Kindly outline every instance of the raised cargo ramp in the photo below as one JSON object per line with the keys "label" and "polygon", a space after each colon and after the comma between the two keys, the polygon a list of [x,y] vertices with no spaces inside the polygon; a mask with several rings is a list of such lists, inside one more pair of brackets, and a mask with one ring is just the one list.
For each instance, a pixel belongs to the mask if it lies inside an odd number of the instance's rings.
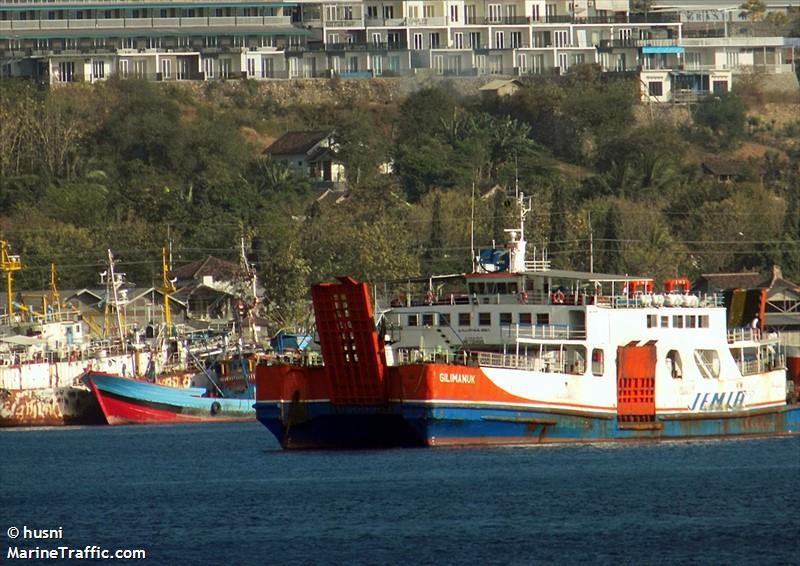
{"label": "raised cargo ramp", "polygon": [[312,287],[312,297],[326,376],[329,381],[332,404],[369,405],[384,404],[387,400],[385,377],[385,352],[374,326],[373,315],[366,284],[357,282],[350,277],[339,278],[340,283],[322,283]]}
{"label": "raised cargo ramp", "polygon": [[622,427],[624,423],[655,423],[655,389],[656,347],[654,342],[649,342],[639,347],[635,342],[618,348],[617,355],[617,407],[618,421]]}

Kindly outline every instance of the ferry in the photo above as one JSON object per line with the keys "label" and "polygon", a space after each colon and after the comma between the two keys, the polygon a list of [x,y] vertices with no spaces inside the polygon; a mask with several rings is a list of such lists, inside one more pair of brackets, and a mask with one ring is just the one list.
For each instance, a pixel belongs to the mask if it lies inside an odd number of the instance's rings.
{"label": "ferry", "polygon": [[472,273],[424,279],[426,289],[414,290],[419,281],[408,280],[404,293],[372,301],[366,284],[347,278],[311,287],[322,364],[266,365],[256,367],[256,416],[286,449],[515,444],[661,440],[787,435],[800,433],[800,406],[789,401],[785,356],[777,334],[764,334],[759,327],[729,328],[722,296],[691,294],[688,279],[669,280],[659,292],[650,278],[553,269],[545,257],[527,262],[524,232],[525,199],[519,195],[520,223],[505,248],[481,251]]}

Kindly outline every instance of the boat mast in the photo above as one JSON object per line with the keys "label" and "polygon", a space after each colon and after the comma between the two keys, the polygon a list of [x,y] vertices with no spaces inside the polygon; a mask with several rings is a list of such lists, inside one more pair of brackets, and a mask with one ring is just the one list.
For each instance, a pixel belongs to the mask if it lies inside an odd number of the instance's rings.
{"label": "boat mast", "polygon": [[162,247],[162,289],[164,301],[164,320],[166,329],[166,335],[170,335],[172,326],[171,323],[170,300],[170,294],[176,290],[173,281],[168,278],[167,263],[166,259],[167,255],[167,251],[165,247]]}
{"label": "boat mast", "polygon": [[474,220],[475,212],[474,214],[475,204],[475,184],[473,179],[472,187],[471,208],[470,238],[471,240],[471,263],[472,267],[471,271],[474,273],[476,270],[476,259],[474,237]]}
{"label": "boat mast", "polygon": [[[126,291],[118,291],[124,282],[124,273],[115,273],[114,268],[114,261],[112,252],[108,248],[108,258],[109,268],[107,272],[101,273],[101,283],[103,282],[103,278],[107,273],[106,290],[105,327],[106,335],[110,337],[109,326],[108,322],[111,308],[115,310],[118,334],[122,345],[123,353],[126,353],[127,349],[123,332],[123,319],[120,306],[123,304]],[[124,299],[119,299],[121,294]]]}

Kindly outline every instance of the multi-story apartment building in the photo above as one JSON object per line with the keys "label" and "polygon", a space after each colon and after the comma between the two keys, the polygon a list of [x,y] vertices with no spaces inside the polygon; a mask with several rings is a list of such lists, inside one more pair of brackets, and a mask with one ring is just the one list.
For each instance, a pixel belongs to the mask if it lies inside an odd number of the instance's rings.
{"label": "multi-story apartment building", "polygon": [[[49,83],[105,80],[113,76],[165,81],[247,78],[260,79],[425,75],[534,75],[563,73],[575,65],[593,63],[610,72],[636,72],[641,80],[643,95],[657,101],[673,99],[676,93],[701,93],[730,88],[735,73],[756,67],[770,73],[791,71],[783,59],[785,38],[734,34],[739,16],[732,11],[698,10],[650,13],[647,17],[630,13],[628,0],[345,0],[277,2],[241,0],[0,0],[0,76],[22,76]],[[724,34],[687,33],[689,27],[703,20],[715,24],[714,17],[725,24]]]}

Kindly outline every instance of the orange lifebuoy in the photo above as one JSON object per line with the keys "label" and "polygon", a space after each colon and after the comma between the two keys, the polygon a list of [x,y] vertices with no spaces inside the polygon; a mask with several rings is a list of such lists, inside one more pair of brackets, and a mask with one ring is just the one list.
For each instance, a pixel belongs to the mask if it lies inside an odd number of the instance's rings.
{"label": "orange lifebuoy", "polygon": [[563,291],[559,290],[553,294],[553,302],[556,304],[563,304],[565,300],[565,295]]}

